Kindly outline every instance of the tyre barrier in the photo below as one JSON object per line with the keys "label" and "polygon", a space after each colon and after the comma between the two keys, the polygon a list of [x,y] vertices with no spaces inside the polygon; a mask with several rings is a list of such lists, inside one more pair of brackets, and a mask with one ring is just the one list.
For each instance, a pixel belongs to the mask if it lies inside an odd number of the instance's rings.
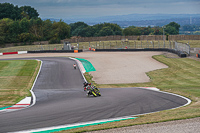
{"label": "tyre barrier", "polygon": [[200,58],[200,54],[196,54],[196,57],[199,58]]}
{"label": "tyre barrier", "polygon": [[28,53],[72,53],[83,52],[83,50],[42,50],[38,51],[28,51]]}
{"label": "tyre barrier", "polygon": [[181,51],[178,51],[174,49],[160,48],[156,49],[150,48],[146,48],[142,49],[95,49],[95,51],[100,52],[133,52],[148,51],[163,51],[172,53],[177,54],[179,57],[184,58],[182,57],[187,57],[187,54]]}

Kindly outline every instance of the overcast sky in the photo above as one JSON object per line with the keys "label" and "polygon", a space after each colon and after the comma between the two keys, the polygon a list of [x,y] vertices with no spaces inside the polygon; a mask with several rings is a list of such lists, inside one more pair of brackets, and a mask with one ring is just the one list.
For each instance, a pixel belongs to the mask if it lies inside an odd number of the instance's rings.
{"label": "overcast sky", "polygon": [[35,8],[39,13],[41,18],[54,18],[63,19],[67,18],[84,17],[98,17],[102,16],[119,15],[136,14],[134,13],[141,14],[155,14],[159,13],[164,14],[200,14],[200,0],[0,0],[0,3],[5,3],[3,2],[11,3],[15,5],[22,6],[26,5],[27,6],[31,6]]}

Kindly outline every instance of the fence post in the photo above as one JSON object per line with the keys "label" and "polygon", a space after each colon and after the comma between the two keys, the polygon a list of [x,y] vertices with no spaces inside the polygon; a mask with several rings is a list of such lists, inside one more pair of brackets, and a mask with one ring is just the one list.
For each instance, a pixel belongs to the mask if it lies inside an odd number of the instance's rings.
{"label": "fence post", "polygon": [[136,48],[136,41],[134,41],[135,43],[135,50]]}
{"label": "fence post", "polygon": [[96,48],[94,49],[97,49],[97,41],[96,44]]}
{"label": "fence post", "polygon": [[163,41],[164,46],[163,46],[165,49],[165,41]]}
{"label": "fence post", "polygon": [[103,43],[103,50],[104,48],[104,41]]}
{"label": "fence post", "polygon": [[109,40],[110,48],[111,50],[111,42]]}
{"label": "fence post", "polygon": [[142,47],[142,40],[141,42],[141,49]]}
{"label": "fence post", "polygon": [[154,41],[152,41],[153,47],[154,50]]}

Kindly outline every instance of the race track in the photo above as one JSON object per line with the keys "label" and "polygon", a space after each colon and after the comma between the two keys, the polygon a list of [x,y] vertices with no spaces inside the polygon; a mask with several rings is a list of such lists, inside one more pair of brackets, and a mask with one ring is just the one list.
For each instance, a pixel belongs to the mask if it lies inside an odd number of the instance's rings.
{"label": "race track", "polygon": [[60,57],[51,57],[47,58],[36,58],[43,61],[43,65],[40,74],[36,83],[33,90],[36,96],[36,104],[29,108],[22,110],[13,112],[5,113],[0,113],[0,132],[9,132],[40,128],[74,123],[113,118],[118,117],[134,115],[158,111],[169,109],[181,106],[187,103],[187,100],[176,96],[160,92],[137,88],[104,88],[100,89],[102,96],[100,97],[87,97],[83,89],[83,83],[84,81],[80,71],[78,69],[74,71],[72,65],[76,62],[68,58]]}

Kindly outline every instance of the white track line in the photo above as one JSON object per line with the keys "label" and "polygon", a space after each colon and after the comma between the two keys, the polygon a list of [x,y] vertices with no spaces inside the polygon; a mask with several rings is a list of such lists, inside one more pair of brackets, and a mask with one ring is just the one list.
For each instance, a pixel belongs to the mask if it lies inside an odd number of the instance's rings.
{"label": "white track line", "polygon": [[85,82],[87,82],[87,81],[84,76],[84,74],[86,71],[81,62],[78,60],[74,58],[69,57],[69,59],[71,59],[77,62],[79,69]]}
{"label": "white track line", "polygon": [[33,107],[31,106],[35,105],[36,101],[36,97],[33,91],[33,89],[38,78],[39,74],[40,74],[43,63],[43,61],[38,59],[35,59],[40,62],[41,62],[40,67],[40,68],[34,82],[30,91],[32,95],[32,104],[27,108]]}

